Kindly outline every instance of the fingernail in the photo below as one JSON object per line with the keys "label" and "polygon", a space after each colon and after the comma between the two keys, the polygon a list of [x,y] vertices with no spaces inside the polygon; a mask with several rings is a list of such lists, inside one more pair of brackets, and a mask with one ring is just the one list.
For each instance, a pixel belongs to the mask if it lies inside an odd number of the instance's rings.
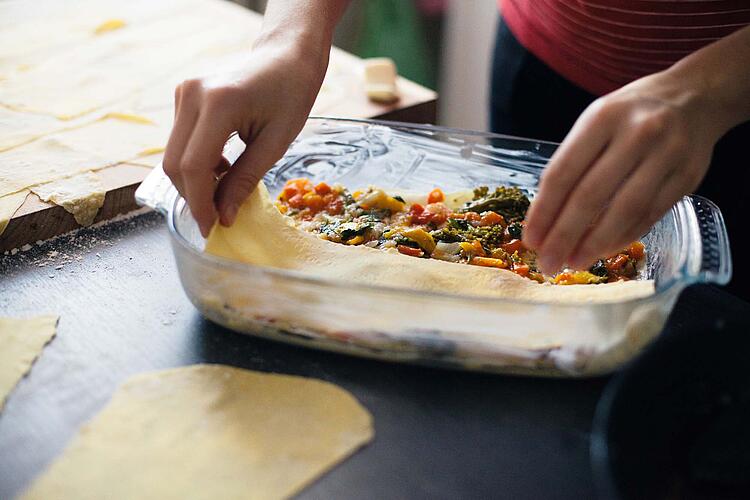
{"label": "fingernail", "polygon": [[226,227],[231,226],[234,222],[236,218],[239,208],[239,204],[231,204],[227,206],[221,218],[221,224]]}

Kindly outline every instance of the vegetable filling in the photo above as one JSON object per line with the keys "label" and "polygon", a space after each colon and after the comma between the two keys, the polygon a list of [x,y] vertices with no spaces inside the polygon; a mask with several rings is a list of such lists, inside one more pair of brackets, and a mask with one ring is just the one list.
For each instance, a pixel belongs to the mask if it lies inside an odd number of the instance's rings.
{"label": "vegetable filling", "polygon": [[503,186],[491,190],[486,185],[475,189],[470,200],[454,207],[447,203],[445,194],[438,187],[429,193],[424,203],[407,203],[404,198],[374,187],[351,193],[341,185],[315,184],[306,177],[288,180],[279,195],[276,205],[280,212],[292,218],[300,228],[332,242],[348,245],[361,245],[382,250],[398,252],[415,258],[431,258],[451,262],[505,269],[537,282],[561,285],[606,283],[636,278],[639,265],[645,258],[645,246],[637,240],[617,254],[599,260],[588,270],[564,269],[552,276],[545,276],[537,270],[535,253],[523,246],[522,239],[525,216],[530,204],[528,196],[519,188]]}

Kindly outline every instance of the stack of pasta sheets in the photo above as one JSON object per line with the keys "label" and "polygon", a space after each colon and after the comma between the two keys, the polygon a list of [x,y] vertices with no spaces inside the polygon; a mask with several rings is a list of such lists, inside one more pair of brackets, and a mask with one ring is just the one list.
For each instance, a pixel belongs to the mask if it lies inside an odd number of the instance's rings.
{"label": "stack of pasta sheets", "polygon": [[105,190],[97,171],[119,164],[130,163],[150,167],[159,164],[172,125],[174,88],[182,80],[219,70],[222,66],[236,64],[246,57],[260,26],[260,17],[241,7],[222,0],[74,0],[6,0],[0,3],[0,233],[31,192],[43,200],[62,205],[82,224],[90,224],[104,200]]}

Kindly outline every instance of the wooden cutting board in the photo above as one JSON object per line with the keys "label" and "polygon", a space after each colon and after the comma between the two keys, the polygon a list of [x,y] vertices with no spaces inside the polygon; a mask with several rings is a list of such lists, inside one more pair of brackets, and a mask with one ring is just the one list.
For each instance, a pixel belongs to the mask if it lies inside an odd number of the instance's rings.
{"label": "wooden cutting board", "polygon": [[[436,118],[436,93],[413,82],[399,77],[400,100],[387,106],[368,101],[363,88],[363,60],[335,48],[331,55],[331,67],[336,71],[330,71],[324,86],[324,101],[314,108],[313,112],[318,115],[354,118],[374,118],[423,123],[434,123]],[[79,228],[72,215],[59,206],[42,201],[32,192],[14,215],[0,238],[0,251],[8,251]],[[107,220],[117,215],[126,213],[138,208],[134,201],[134,191],[151,168],[129,163],[120,163],[97,171],[106,189],[105,201],[98,213],[94,223]],[[251,26],[259,26],[258,13],[246,11]]]}

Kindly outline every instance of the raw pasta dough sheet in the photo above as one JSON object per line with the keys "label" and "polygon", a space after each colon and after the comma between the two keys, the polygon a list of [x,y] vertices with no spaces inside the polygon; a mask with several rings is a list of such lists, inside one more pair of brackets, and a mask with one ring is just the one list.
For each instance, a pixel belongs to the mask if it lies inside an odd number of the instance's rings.
{"label": "raw pasta dough sheet", "polygon": [[84,426],[63,453],[24,495],[25,499],[122,499],[145,498],[174,499],[267,499],[286,498],[296,493],[373,438],[372,418],[350,393],[327,382],[293,376],[263,373],[219,365],[196,365],[135,376],[120,387],[106,407],[89,423]]}
{"label": "raw pasta dough sheet", "polygon": [[29,371],[45,345],[54,337],[58,318],[54,316],[41,316],[27,319],[0,317],[0,412],[3,407],[8,396],[16,385]]}

